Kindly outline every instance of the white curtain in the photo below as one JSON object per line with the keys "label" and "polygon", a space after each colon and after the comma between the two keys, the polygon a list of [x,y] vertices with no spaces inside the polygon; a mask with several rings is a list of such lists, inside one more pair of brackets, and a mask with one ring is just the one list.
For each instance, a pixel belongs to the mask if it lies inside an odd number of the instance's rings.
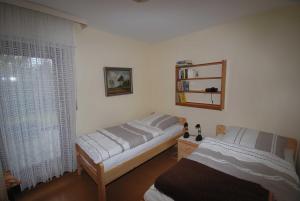
{"label": "white curtain", "polygon": [[73,23],[63,19],[3,3],[0,3],[0,156],[4,169],[10,169],[14,176],[21,180],[22,189],[34,186],[40,182],[45,182],[55,176],[57,177],[68,171],[73,171],[75,166],[74,155],[75,120],[75,99],[73,61],[74,46],[73,41]]}

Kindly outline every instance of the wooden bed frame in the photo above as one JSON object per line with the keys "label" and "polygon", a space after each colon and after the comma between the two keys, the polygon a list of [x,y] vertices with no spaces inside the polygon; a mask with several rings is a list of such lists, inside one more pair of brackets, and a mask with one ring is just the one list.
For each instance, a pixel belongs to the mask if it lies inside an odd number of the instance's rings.
{"label": "wooden bed frame", "polygon": [[[294,161],[295,159],[296,161],[298,150],[297,152],[298,148],[298,142],[297,140],[292,138],[288,138],[288,142],[287,147],[288,148],[292,150],[293,150]],[[216,128],[216,135],[225,135],[226,133],[226,126],[224,125],[217,125]],[[274,201],[273,195],[270,191],[269,194],[269,201]]]}
{"label": "wooden bed frame", "polygon": [[[85,170],[89,175],[96,183],[98,187],[98,201],[106,201],[106,193],[105,186],[116,179],[155,156],[163,151],[176,144],[179,137],[183,135],[184,131],[183,129],[173,137],[164,142],[161,143],[147,151],[109,170],[104,173],[104,166],[102,162],[97,164],[95,164],[91,158],[76,144],[77,170],[78,175],[81,175],[82,170]],[[186,118],[178,117],[179,121],[182,125],[186,122]]]}

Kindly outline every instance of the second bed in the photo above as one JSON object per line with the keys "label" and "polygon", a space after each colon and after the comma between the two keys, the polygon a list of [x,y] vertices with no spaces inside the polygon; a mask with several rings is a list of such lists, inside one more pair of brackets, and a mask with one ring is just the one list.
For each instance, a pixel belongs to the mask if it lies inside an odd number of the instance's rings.
{"label": "second bed", "polygon": [[[76,150],[78,169],[78,174],[81,174],[82,169],[86,171],[96,183],[98,187],[98,201],[106,201],[106,196],[105,185],[109,183],[158,154],[170,147],[176,144],[178,138],[184,134],[183,125],[186,121],[185,118],[175,117],[168,115],[153,114],[143,119],[130,122],[114,127],[99,130],[99,131],[82,136],[77,141],[76,146]],[[127,141],[128,135],[137,135],[140,139],[131,139]],[[145,139],[145,143],[137,144],[142,139]],[[118,145],[115,147],[110,147],[109,143]],[[111,150],[107,151],[108,147]],[[108,143],[104,143],[106,140]],[[134,146],[130,148],[129,146]]]}

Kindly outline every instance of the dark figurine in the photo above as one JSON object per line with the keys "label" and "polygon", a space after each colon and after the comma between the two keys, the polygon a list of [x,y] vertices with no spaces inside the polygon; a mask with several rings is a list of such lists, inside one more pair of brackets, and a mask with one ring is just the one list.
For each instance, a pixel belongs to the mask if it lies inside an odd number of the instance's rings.
{"label": "dark figurine", "polygon": [[188,129],[188,123],[186,121],[184,124],[184,127],[187,131]]}
{"label": "dark figurine", "polygon": [[184,138],[188,138],[190,135],[188,131],[188,124],[186,121],[184,124],[185,133],[184,134]]}
{"label": "dark figurine", "polygon": [[203,135],[197,135],[196,137],[196,141],[201,141],[203,139],[202,136]]}
{"label": "dark figurine", "polygon": [[190,136],[189,133],[190,132],[185,132],[184,134],[184,138],[188,138]]}
{"label": "dark figurine", "polygon": [[203,139],[201,133],[201,126],[202,125],[198,124],[194,127],[198,130],[198,135],[196,137],[196,141],[201,141]]}

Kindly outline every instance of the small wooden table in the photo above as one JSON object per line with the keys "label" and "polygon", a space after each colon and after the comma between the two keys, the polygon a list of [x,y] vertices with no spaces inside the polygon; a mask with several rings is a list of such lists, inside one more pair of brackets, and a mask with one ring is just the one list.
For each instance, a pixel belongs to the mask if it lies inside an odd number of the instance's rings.
{"label": "small wooden table", "polygon": [[191,154],[199,145],[201,141],[197,141],[195,140],[195,136],[190,136],[189,138],[185,138],[182,136],[177,140],[178,148],[178,160]]}

